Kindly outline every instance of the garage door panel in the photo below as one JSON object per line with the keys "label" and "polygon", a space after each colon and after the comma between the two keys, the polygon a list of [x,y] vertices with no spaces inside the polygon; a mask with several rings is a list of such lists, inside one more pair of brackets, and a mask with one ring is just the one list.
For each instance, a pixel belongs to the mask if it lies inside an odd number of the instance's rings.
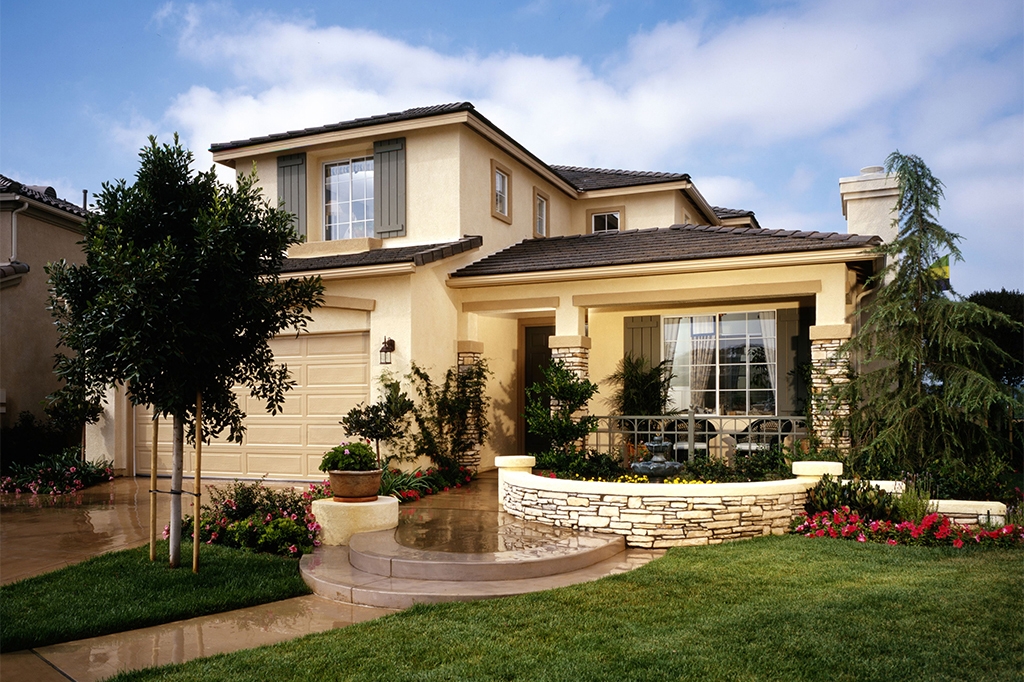
{"label": "garage door panel", "polygon": [[333,386],[363,386],[368,384],[368,367],[364,364],[354,362],[350,364],[319,364],[311,368],[306,383],[309,388]]}
{"label": "garage door panel", "polygon": [[[272,478],[322,480],[325,476],[316,469],[324,451],[347,437],[339,421],[352,407],[369,401],[369,337],[365,332],[278,338],[270,342],[277,361],[286,363],[297,385],[286,394],[282,412],[274,415],[267,414],[265,402],[249,395],[246,389],[238,389],[240,403],[247,413],[245,434],[241,445],[229,442],[227,432],[203,449],[204,474],[219,477],[257,478],[266,475]],[[152,426],[151,413],[143,406],[136,410],[136,472],[148,473]],[[158,473],[170,474],[172,430],[169,419],[161,420]],[[191,473],[193,465],[193,448],[185,445],[185,471]]]}
{"label": "garage door panel", "polygon": [[322,450],[336,445],[346,438],[346,433],[344,429],[340,424],[334,425],[318,425],[314,424],[307,427],[308,444],[311,446],[316,446]]}
{"label": "garage door panel", "polygon": [[330,356],[337,356],[349,354],[359,356],[367,355],[369,350],[369,343],[368,334],[349,334],[345,335],[334,335],[312,336],[308,337],[307,357]]}

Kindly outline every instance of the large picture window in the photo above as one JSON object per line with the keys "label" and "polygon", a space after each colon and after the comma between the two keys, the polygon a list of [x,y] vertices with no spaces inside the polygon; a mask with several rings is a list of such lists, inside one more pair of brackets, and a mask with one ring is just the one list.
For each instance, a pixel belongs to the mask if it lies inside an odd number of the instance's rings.
{"label": "large picture window", "polygon": [[324,240],[331,240],[370,237],[374,237],[374,158],[371,156],[324,164],[324,193],[325,201],[324,224]]}
{"label": "large picture window", "polygon": [[671,361],[673,374],[670,395],[674,407],[683,411],[692,405],[697,413],[727,415],[772,415],[776,414],[777,371],[776,313],[771,311],[664,317],[664,358]]}

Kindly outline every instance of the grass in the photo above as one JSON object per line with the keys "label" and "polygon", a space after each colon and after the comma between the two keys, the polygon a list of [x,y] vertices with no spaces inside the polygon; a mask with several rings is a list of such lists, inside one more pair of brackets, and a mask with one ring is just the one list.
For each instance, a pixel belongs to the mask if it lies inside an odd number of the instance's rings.
{"label": "grass", "polygon": [[214,545],[202,547],[199,574],[191,572],[192,543],[183,541],[181,553],[183,568],[170,569],[167,564],[167,542],[158,544],[158,562],[149,562],[148,546],[105,554],[62,569],[0,587],[0,651],[7,652],[149,626],[278,600],[309,593],[298,572],[298,560],[263,554],[256,554]]}
{"label": "grass", "polygon": [[667,679],[764,680],[1019,680],[1024,669],[1024,561],[1019,550],[974,551],[866,544],[787,536],[671,551],[666,557],[637,570],[589,584],[498,600],[419,606],[385,618],[276,645],[120,675],[115,680],[395,680],[663,680]]}

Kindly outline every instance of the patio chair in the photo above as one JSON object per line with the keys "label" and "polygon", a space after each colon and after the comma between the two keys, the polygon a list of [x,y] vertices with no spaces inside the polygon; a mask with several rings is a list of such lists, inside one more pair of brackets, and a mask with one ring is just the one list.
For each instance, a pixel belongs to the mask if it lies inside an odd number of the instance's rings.
{"label": "patio chair", "polygon": [[766,450],[775,445],[781,443],[782,439],[793,430],[793,421],[786,419],[759,419],[752,422],[745,431],[737,435],[737,443],[736,448],[738,452],[750,453],[756,451]]}

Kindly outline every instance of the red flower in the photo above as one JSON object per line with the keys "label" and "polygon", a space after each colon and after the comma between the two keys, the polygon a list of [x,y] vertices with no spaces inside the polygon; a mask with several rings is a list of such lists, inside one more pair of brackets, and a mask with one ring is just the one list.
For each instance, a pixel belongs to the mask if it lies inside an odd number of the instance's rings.
{"label": "red flower", "polygon": [[953,540],[953,547],[958,549],[963,547],[963,541],[958,537]]}

